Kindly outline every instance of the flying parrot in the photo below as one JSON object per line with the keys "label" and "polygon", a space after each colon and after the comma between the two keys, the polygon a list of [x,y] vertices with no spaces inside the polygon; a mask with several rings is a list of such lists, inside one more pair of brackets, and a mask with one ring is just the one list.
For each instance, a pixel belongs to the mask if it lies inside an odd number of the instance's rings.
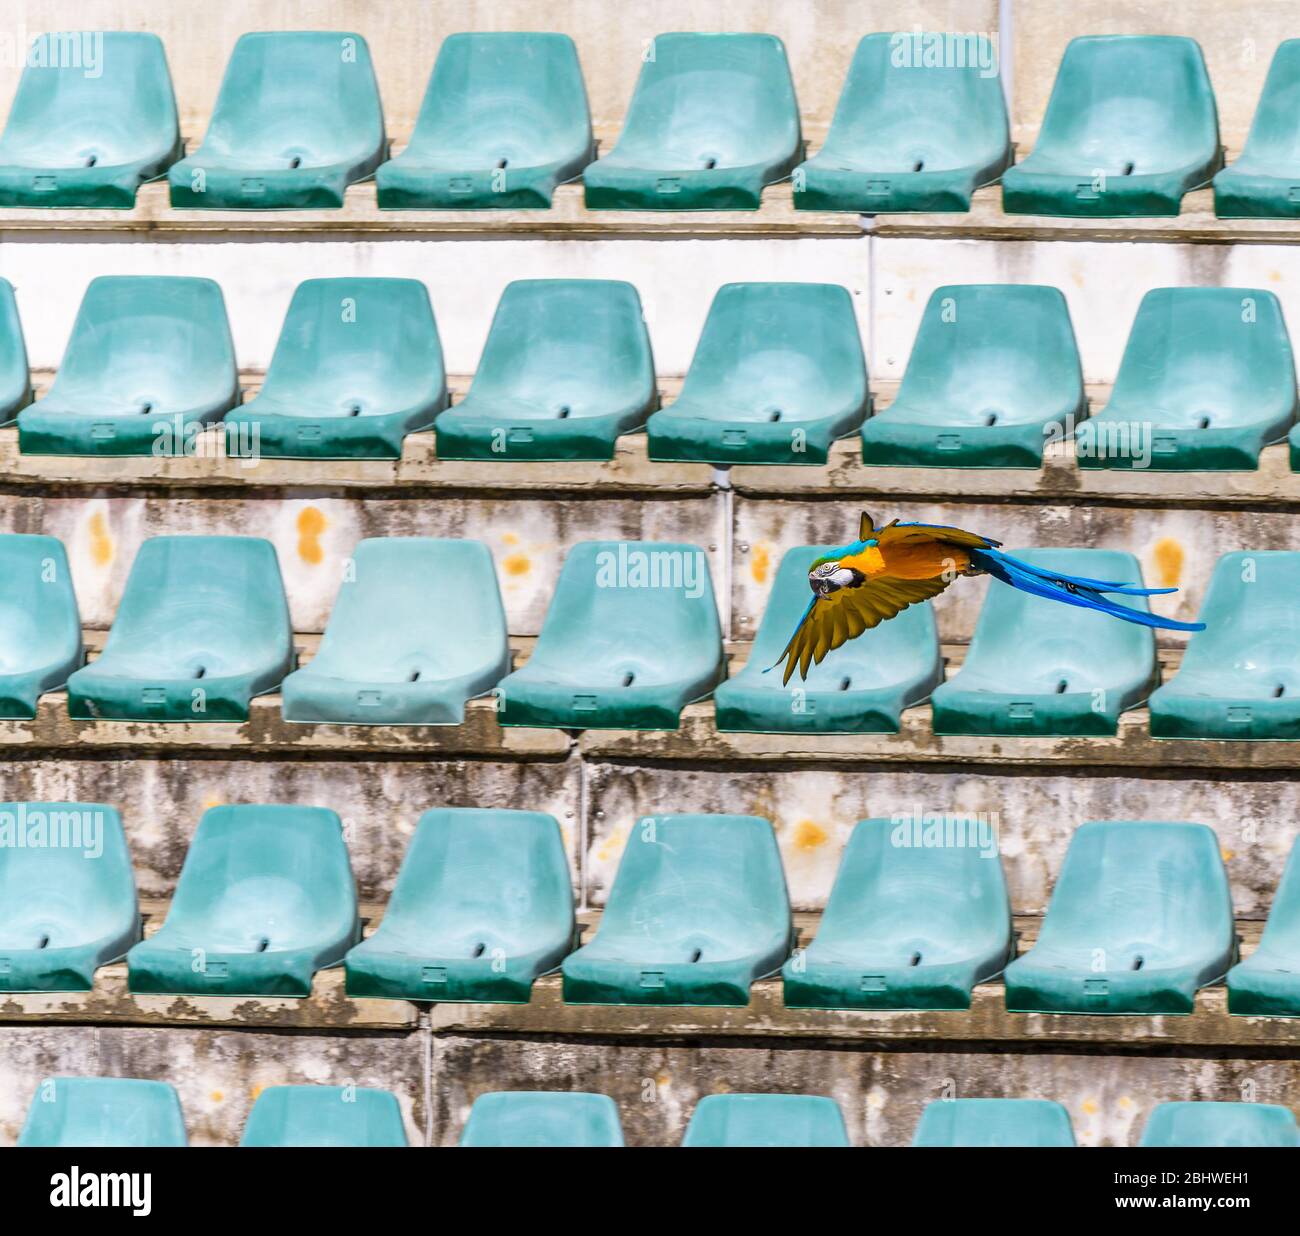
{"label": "flying parrot", "polygon": [[895,521],[877,530],[870,515],[862,513],[858,540],[814,561],[808,575],[813,597],[783,652],[769,670],[785,662],[783,683],[788,683],[796,667],[804,679],[811,663],[821,663],[826,654],[910,606],[940,594],[958,577],[985,574],[1021,591],[1105,613],[1141,625],[1185,631],[1203,631],[1205,625],[1168,619],[1111,601],[1104,594],[1147,596],[1177,592],[1176,588],[1146,589],[1115,582],[1058,574],[1002,553],[999,542],[955,527]]}

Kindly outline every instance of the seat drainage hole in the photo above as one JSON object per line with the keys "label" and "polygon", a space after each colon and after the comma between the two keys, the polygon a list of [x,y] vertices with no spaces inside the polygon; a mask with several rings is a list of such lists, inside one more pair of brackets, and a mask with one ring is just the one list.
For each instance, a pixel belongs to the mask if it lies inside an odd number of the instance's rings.
{"label": "seat drainage hole", "polygon": [[557,410],[557,419],[565,419],[570,416],[571,408],[567,405],[561,405]]}
{"label": "seat drainage hole", "polygon": [[196,679],[202,679],[206,673],[206,666],[199,666],[195,668],[194,677]]}
{"label": "seat drainage hole", "polygon": [[702,950],[698,948],[693,950],[689,959],[690,963],[698,963],[702,956]]}
{"label": "seat drainage hole", "polygon": [[417,669],[411,672],[408,676],[407,680],[410,684],[418,681],[420,677],[421,671]]}
{"label": "seat drainage hole", "polygon": [[1144,958],[1139,955],[1134,958],[1131,965],[1132,971],[1137,971],[1142,969],[1144,962]]}
{"label": "seat drainage hole", "polygon": [[633,684],[635,676],[633,672],[629,671],[624,674],[622,682],[623,687],[629,687]]}
{"label": "seat drainage hole", "polygon": [[153,410],[153,404],[149,401],[142,401],[139,410],[141,414],[150,414]]}
{"label": "seat drainage hole", "polygon": [[1209,415],[1202,415],[1199,419],[1198,424],[1198,428],[1203,429],[1208,429],[1210,426],[1210,419]]}
{"label": "seat drainage hole", "polygon": [[297,169],[301,167],[301,158],[298,156],[292,156],[289,161],[289,169]]}
{"label": "seat drainage hole", "polygon": [[921,172],[924,167],[924,159],[919,159],[914,162],[912,170],[915,173]]}
{"label": "seat drainage hole", "polygon": [[851,677],[846,676],[841,679],[838,690],[843,691],[847,691],[850,689],[851,681]]}
{"label": "seat drainage hole", "polygon": [[996,424],[998,415],[996,412],[988,412],[985,416],[984,423],[985,427],[991,427]]}
{"label": "seat drainage hole", "polygon": [[496,170],[504,170],[508,165],[508,158],[504,157],[499,157],[495,164]]}
{"label": "seat drainage hole", "polygon": [[909,963],[910,967],[916,967],[920,965],[922,958],[921,952],[917,951],[911,955]]}
{"label": "seat drainage hole", "polygon": [[85,166],[88,168],[96,166],[97,162],[97,155],[93,154],[87,156]]}
{"label": "seat drainage hole", "polygon": [[702,159],[704,169],[709,170],[714,170],[717,166],[717,159],[713,156],[707,156]]}
{"label": "seat drainage hole", "polygon": [[1057,682],[1055,689],[1055,693],[1060,694],[1066,694],[1068,687],[1067,679],[1063,678]]}
{"label": "seat drainage hole", "polygon": [[360,403],[354,402],[348,406],[348,416],[360,416],[362,409]]}
{"label": "seat drainage hole", "polygon": [[258,953],[265,953],[269,948],[270,941],[268,937],[263,936],[258,939],[256,947],[254,951]]}
{"label": "seat drainage hole", "polygon": [[1285,684],[1279,684],[1274,689],[1273,694],[1273,698],[1282,698],[1286,689]]}
{"label": "seat drainage hole", "polygon": [[36,945],[36,949],[44,949],[49,945],[50,937],[47,933],[40,936]]}
{"label": "seat drainage hole", "polygon": [[1133,161],[1127,161],[1122,165],[1121,175],[1128,176],[1133,174],[1135,165]]}
{"label": "seat drainage hole", "polygon": [[774,423],[779,421],[782,415],[782,410],[778,409],[771,409],[768,414],[768,420]]}
{"label": "seat drainage hole", "polygon": [[483,942],[479,942],[475,946],[471,954],[471,958],[479,958],[485,953],[486,947]]}

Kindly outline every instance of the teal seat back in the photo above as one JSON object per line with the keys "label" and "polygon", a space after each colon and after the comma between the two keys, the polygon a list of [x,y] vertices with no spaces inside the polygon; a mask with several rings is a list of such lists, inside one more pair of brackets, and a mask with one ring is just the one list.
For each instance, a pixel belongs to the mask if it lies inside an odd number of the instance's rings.
{"label": "teal seat back", "polygon": [[1258,173],[1294,177],[1300,162],[1300,63],[1300,37],[1283,40],[1276,48],[1249,131],[1240,163],[1251,165]]}
{"label": "teal seat back", "polygon": [[187,1137],[178,1094],[171,1084],[159,1081],[94,1077],[54,1077],[40,1082],[18,1141],[19,1146],[104,1147],[147,1147],[186,1146]]}
{"label": "teal seat back", "polygon": [[1076,1145],[1068,1111],[1059,1102],[1033,1099],[952,1099],[931,1101],[925,1108],[914,1135],[913,1146],[1059,1147]]}
{"label": "teal seat back", "polygon": [[227,64],[207,131],[195,158],[211,155],[247,161],[250,166],[287,167],[331,162],[352,152],[377,150],[386,142],[378,88],[366,39],[351,32],[289,31],[245,33],[238,39]]}
{"label": "teal seat back", "polygon": [[697,1104],[682,1142],[683,1147],[793,1147],[797,1146],[842,1147],[850,1145],[839,1105],[828,1097],[785,1094],[718,1094],[704,1097]]}
{"label": "teal seat back", "polygon": [[25,341],[12,284],[6,279],[0,278],[0,426],[10,422],[22,408],[31,401],[32,390]]}
{"label": "teal seat back", "polygon": [[800,141],[799,114],[783,43],[775,35],[743,33],[672,33],[655,36],[652,44],[653,54],[644,59],[622,130],[612,154],[623,160],[666,170],[754,164],[784,158]]}
{"label": "teal seat back", "polygon": [[51,536],[24,534],[0,534],[0,675],[21,673],[35,666],[44,666],[66,661],[74,668],[80,661],[82,645],[81,624],[65,547],[59,539]]}
{"label": "teal seat back", "polygon": [[460,1139],[460,1146],[523,1147],[611,1147],[624,1145],[617,1105],[606,1095],[577,1092],[494,1092],[480,1095],[474,1103]]}
{"label": "teal seat back", "polygon": [[426,89],[408,151],[450,163],[461,161],[473,168],[489,153],[510,163],[538,164],[566,158],[576,148],[590,148],[592,139],[588,101],[576,47],[568,35],[556,33],[476,32],[451,34],[443,42]]}
{"label": "teal seat back", "polygon": [[408,1143],[398,1100],[391,1091],[353,1086],[290,1085],[268,1087],[260,1092],[249,1114],[240,1145],[247,1147],[406,1147]]}
{"label": "teal seat back", "polygon": [[[640,299],[634,286],[623,281],[575,279],[512,280],[502,293],[473,382],[472,396],[530,404],[529,413],[549,418],[571,418],[602,414],[629,404],[643,406],[652,396],[655,381],[652,355]],[[510,414],[517,417],[523,409],[516,405]]]}
{"label": "teal seat back", "polygon": [[1295,1115],[1289,1107],[1262,1103],[1190,1101],[1160,1103],[1153,1108],[1138,1144],[1144,1147],[1212,1147],[1253,1146],[1300,1147],[1300,1134]]}
{"label": "teal seat back", "polygon": [[309,947],[332,935],[346,937],[353,931],[357,913],[356,891],[338,814],[325,808],[259,804],[212,807],[205,812],[187,852],[165,927],[179,934],[192,932],[214,950],[269,952]]}
{"label": "teal seat back", "polygon": [[44,34],[35,39],[17,88],[0,144],[0,163],[35,167],[69,167],[75,158],[81,166],[103,166],[162,158],[177,148],[179,140],[177,109],[162,40],[152,33],[119,31],[81,31]]}
{"label": "teal seat back", "polygon": [[820,419],[841,410],[861,408],[867,397],[866,366],[851,297],[843,286],[831,284],[757,282],[724,284],[714,298],[678,401],[697,415],[731,419],[792,422]]}

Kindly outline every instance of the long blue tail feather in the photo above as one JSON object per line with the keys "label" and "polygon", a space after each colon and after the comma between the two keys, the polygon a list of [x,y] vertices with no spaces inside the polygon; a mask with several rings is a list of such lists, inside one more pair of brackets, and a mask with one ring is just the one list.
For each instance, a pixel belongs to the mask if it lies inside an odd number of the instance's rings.
{"label": "long blue tail feather", "polygon": [[1030,594],[1105,613],[1124,620],[1149,627],[1195,632],[1205,629],[1205,624],[1184,622],[1137,610],[1107,599],[1102,593],[1139,596],[1162,595],[1177,589],[1143,589],[1115,582],[1093,580],[1050,571],[1015,558],[997,549],[972,549],[969,554],[972,565],[1008,585]]}

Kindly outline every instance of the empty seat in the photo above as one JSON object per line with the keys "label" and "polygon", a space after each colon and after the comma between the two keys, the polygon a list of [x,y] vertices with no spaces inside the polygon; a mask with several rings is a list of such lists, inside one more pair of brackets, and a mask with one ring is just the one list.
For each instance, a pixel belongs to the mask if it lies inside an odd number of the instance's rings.
{"label": "empty seat", "polygon": [[720,628],[706,554],[698,546],[672,543],[592,541],[576,543],[567,556],[530,660],[499,683],[497,719],[501,725],[570,728],[678,729],[682,707],[707,695],[725,672]]}
{"label": "empty seat", "polygon": [[658,401],[650,343],[636,288],[620,280],[544,279],[512,281],[503,291],[469,394],[434,423],[439,459],[524,460],[613,459],[618,436],[641,428]]}
{"label": "empty seat", "polygon": [[[935,734],[1115,736],[1120,713],[1143,702],[1157,677],[1153,629],[1084,608],[1063,609],[1060,603],[991,582],[962,668],[932,693],[933,727]],[[1021,549],[1013,555],[1031,564],[1072,575],[1142,586],[1142,571],[1134,555],[1109,549]],[[1122,604],[1143,611],[1150,609],[1144,596],[1125,596]]]}
{"label": "empty seat", "polygon": [[69,713],[76,718],[178,722],[247,721],[252,697],[274,690],[293,667],[294,651],[288,608],[275,550],[267,539],[238,536],[162,536],[145,539],[137,554],[103,652],[94,662],[72,675],[67,684]]}
{"label": "empty seat", "polygon": [[240,1143],[241,1147],[406,1147],[408,1143],[398,1100],[391,1091],[354,1086],[308,1085],[271,1086],[260,1092],[249,1114]]}
{"label": "empty seat", "polygon": [[1300,1147],[1300,1133],[1294,1113],[1288,1107],[1264,1103],[1191,1101],[1159,1103],[1152,1109],[1139,1143],[1143,1147],[1217,1147],[1250,1146]]}
{"label": "empty seat", "polygon": [[219,286],[210,279],[173,276],[99,276],[90,282],[80,305],[63,359],[47,394],[18,414],[19,448],[24,454],[180,456],[186,454],[201,426],[220,420],[239,400],[238,375],[224,301]]}
{"label": "empty seat", "polygon": [[18,1146],[75,1147],[186,1147],[187,1136],[178,1094],[172,1084],[160,1081],[93,1077],[60,1077],[44,1079],[39,1085],[18,1140]]}
{"label": "empty seat", "polygon": [[0,426],[10,424],[31,400],[32,390],[25,341],[12,284],[6,279],[0,278]]}
{"label": "empty seat", "polygon": [[939,1099],[926,1104],[911,1143],[916,1147],[1072,1147],[1076,1145],[1069,1113],[1059,1102],[1034,1099]]}
{"label": "empty seat", "polygon": [[40,696],[63,687],[84,659],[81,625],[65,548],[60,540],[52,536],[0,533],[0,718],[35,719]]}
{"label": "empty seat", "polygon": [[850,1144],[839,1104],[829,1097],[786,1094],[716,1094],[702,1098],[694,1110],[681,1144],[685,1147],[845,1147]]}
{"label": "empty seat", "polygon": [[1297,414],[1295,363],[1281,307],[1273,293],[1258,288],[1160,288],[1145,293],[1132,328],[1108,405],[1075,431],[1079,467],[1185,471],[1258,469],[1261,448],[1284,439]]}
{"label": "empty seat", "polygon": [[[817,154],[794,170],[794,202],[796,209],[850,211],[871,214],[905,211],[968,211],[974,189],[996,181],[1012,159],[1007,112],[999,75],[996,47],[983,35],[929,34],[915,32],[866,34],[857,45],[826,141]],[[927,63],[934,40],[945,41],[943,62]]]}
{"label": "empty seat", "polygon": [[308,279],[296,287],[264,382],[256,397],[225,418],[231,435],[244,425],[261,456],[300,458],[400,458],[405,435],[429,427],[448,402],[440,338],[426,288],[419,280],[379,278]]}
{"label": "empty seat", "polygon": [[1178,215],[1184,193],[1207,184],[1221,165],[1216,105],[1200,46],[1186,36],[1104,35],[1073,38],[1065,51],[1034,148],[1022,162],[1003,173],[1003,208],[1006,213],[1100,217]]}
{"label": "empty seat", "polygon": [[158,932],[132,948],[127,957],[129,989],[136,993],[307,997],[316,971],[340,963],[348,949],[360,939],[356,891],[338,814],[325,808],[257,804],[213,807],[205,812],[192,839],[166,919]]}
{"label": "empty seat", "polygon": [[1196,990],[1223,977],[1234,959],[1235,933],[1228,882],[1215,832],[1201,824],[1109,821],[1085,823],[1074,832],[1034,947],[1005,968],[1006,1008],[1016,1012],[1186,1014],[1193,1012]]}
{"label": "empty seat", "polygon": [[564,1000],[584,1004],[748,1005],[752,981],[775,972],[789,954],[794,934],[782,865],[771,823],[759,817],[734,815],[667,815],[640,819],[631,829],[595,938],[562,962]]}
{"label": "empty seat", "polygon": [[578,1092],[522,1092],[487,1092],[475,1099],[458,1144],[463,1147],[622,1147],[624,1142],[618,1107],[607,1095]]}
{"label": "empty seat", "polygon": [[572,882],[559,825],[551,815],[535,812],[489,809],[439,809],[422,814],[379,929],[346,955],[346,987],[351,996],[446,1002],[528,1003],[535,978],[556,968],[573,946],[575,926]]}
{"label": "empty seat", "polygon": [[342,206],[347,185],[368,178],[385,158],[387,144],[378,89],[366,40],[358,34],[345,32],[293,31],[243,33],[231,53],[203,142],[196,151],[172,166],[168,174],[172,207],[224,209],[303,209]]}
{"label": "empty seat", "polygon": [[716,725],[719,730],[768,733],[897,733],[902,710],[925,700],[942,677],[942,659],[932,609],[928,603],[912,604],[893,619],[865,631],[822,662],[809,668],[807,678],[783,684],[781,667],[772,669],[806,610],[810,596],[807,580],[811,563],[827,553],[829,547],[801,546],[788,550],[782,558],[749,659],[739,673],[718,685],[715,693]]}
{"label": "empty seat", "polygon": [[1227,218],[1274,218],[1293,219],[1300,216],[1300,39],[1294,38],[1280,42],[1273,57],[1243,151],[1232,165],[1218,172],[1213,179],[1216,216]]}
{"label": "empty seat", "polygon": [[317,652],[307,666],[289,675],[281,685],[283,715],[286,721],[370,725],[457,725],[464,721],[465,701],[488,692],[511,668],[506,624],[490,550],[480,541],[409,537],[362,539],[351,556],[352,572],[342,583]]}
{"label": "empty seat", "polygon": [[802,154],[799,114],[783,42],[773,35],[757,33],[673,33],[656,36],[644,58],[620,136],[611,151],[584,170],[585,202],[589,209],[671,210],[759,209],[763,186],[787,177]]}
{"label": "empty seat", "polygon": [[569,35],[554,33],[477,32],[452,34],[442,43],[408,146],[396,158],[381,165],[375,175],[381,209],[549,209],[556,184],[576,178],[593,158],[594,150],[586,91],[576,49]]}
{"label": "empty seat", "polygon": [[138,186],[159,176],[183,153],[173,89],[162,41],[152,33],[116,31],[47,33],[34,40],[0,142],[0,207],[103,207],[129,209],[134,206]]}
{"label": "empty seat", "polygon": [[1253,952],[1229,971],[1227,976],[1228,1006],[1231,1013],[1252,1016],[1277,1016],[1300,1017],[1300,841],[1293,845],[1271,905],[1261,939]]}
{"label": "empty seat", "polygon": [[1207,739],[1300,739],[1300,553],[1292,551],[1239,551],[1223,555],[1216,564],[1199,617],[1208,629],[1192,634],[1175,677],[1154,691],[1149,701],[1151,733],[1156,737]]}
{"label": "empty seat", "polygon": [[786,1007],[898,1009],[969,1009],[973,987],[1000,973],[1012,952],[1011,912],[995,832],[978,816],[929,816],[904,815],[858,822],[847,845],[816,938],[783,966]]}
{"label": "empty seat", "polygon": [[1065,298],[1057,288],[1036,285],[990,284],[937,287],[927,303],[902,383],[894,402],[862,424],[863,460],[868,465],[951,467],[1041,467],[1045,442],[1064,439],[1076,420],[1088,414],[1078,351]]}
{"label": "empty seat", "polygon": [[110,806],[77,802],[13,802],[0,804],[0,992],[91,991],[97,968],[122,957],[141,933],[131,862],[118,813]]}
{"label": "empty seat", "polygon": [[857,430],[869,406],[866,367],[851,296],[845,287],[830,284],[738,283],[720,287],[711,305],[697,349],[676,402],[650,416],[647,425],[649,455],[652,460],[709,462],[715,464],[826,464],[830,443]]}

